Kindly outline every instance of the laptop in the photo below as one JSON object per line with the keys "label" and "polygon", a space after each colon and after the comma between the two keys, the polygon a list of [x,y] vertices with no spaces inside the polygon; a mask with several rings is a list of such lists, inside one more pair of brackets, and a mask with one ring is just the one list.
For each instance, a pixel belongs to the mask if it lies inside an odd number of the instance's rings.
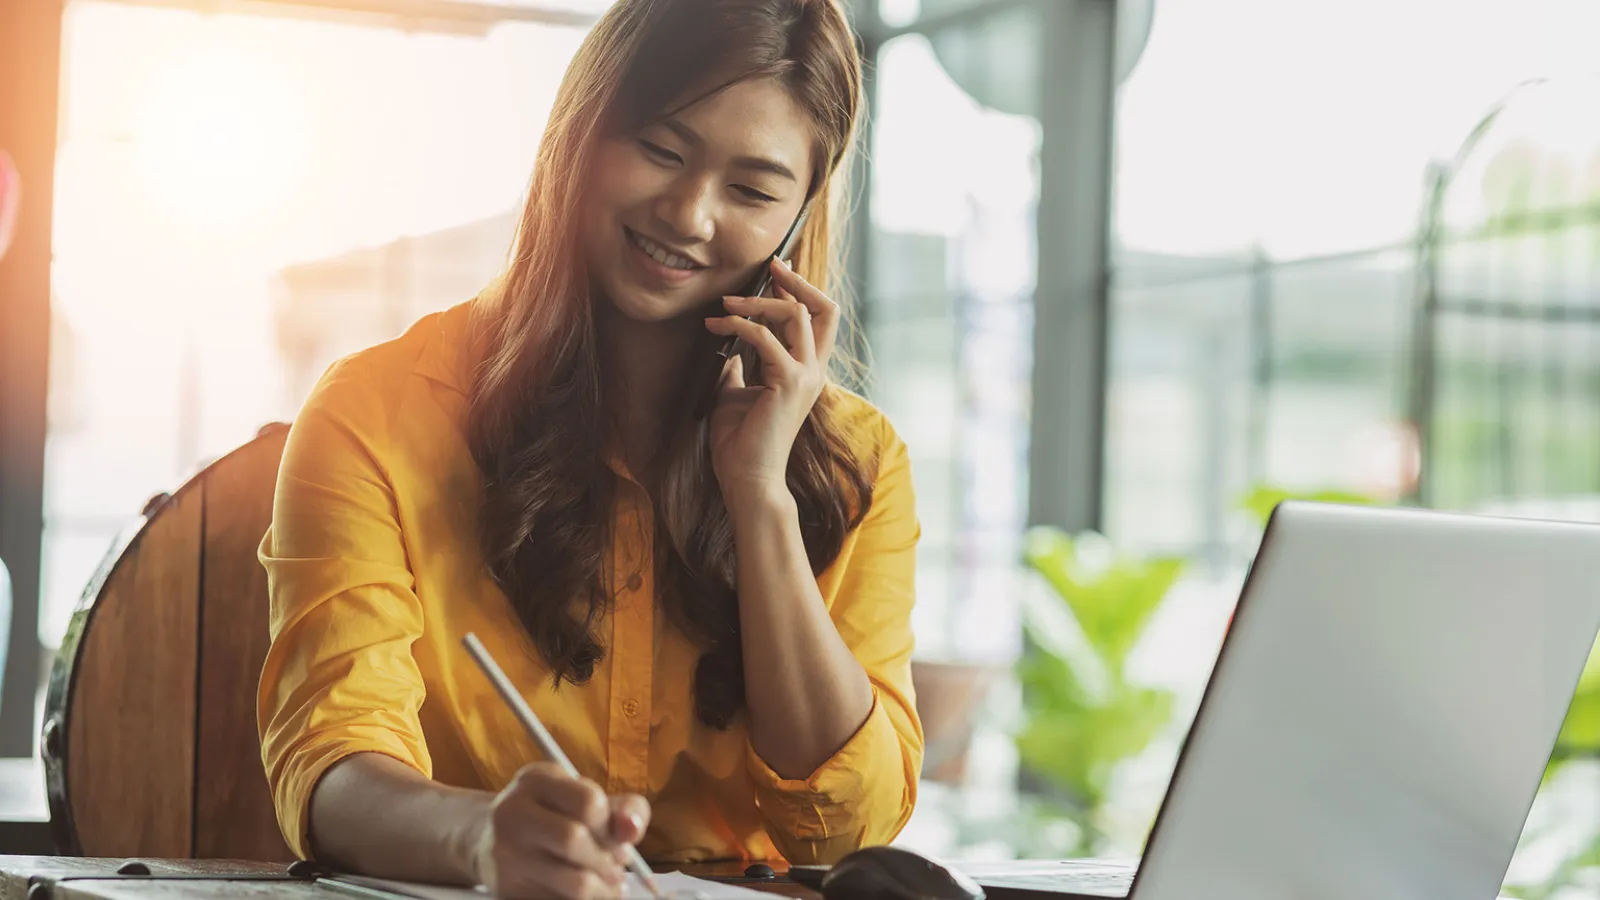
{"label": "laptop", "polygon": [[1285,502],[1271,518],[1145,849],[1137,862],[1043,861],[961,865],[993,900],[1117,898],[1136,900],[1420,900],[1496,898],[1575,689],[1600,629],[1600,526],[1339,505]]}

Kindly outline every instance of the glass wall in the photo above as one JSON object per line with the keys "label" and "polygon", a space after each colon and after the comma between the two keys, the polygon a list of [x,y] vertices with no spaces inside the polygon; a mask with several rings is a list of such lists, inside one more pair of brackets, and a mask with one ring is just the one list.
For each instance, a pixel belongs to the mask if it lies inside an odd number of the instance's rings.
{"label": "glass wall", "polygon": [[[1162,740],[1126,764],[1125,807],[1153,811],[1209,669],[1261,525],[1262,503],[1288,494],[1599,520],[1600,458],[1593,451],[1600,387],[1594,375],[1594,298],[1600,251],[1594,237],[1600,175],[1593,82],[1566,74],[1591,69],[1600,8],[1583,0],[1458,4],[1440,0],[1305,5],[1253,0],[1157,3],[1148,47],[1118,95],[1113,313],[1106,463],[1106,529],[1114,545],[1141,556],[1172,554],[1186,560],[1185,576],[1163,604],[1138,652],[1145,682],[1174,690],[1179,698]],[[1571,731],[1529,823],[1506,890],[1530,897],[1574,889],[1594,854],[1595,749]],[[1464,151],[1469,135],[1518,84],[1548,77],[1559,101],[1520,91],[1501,117]],[[1447,173],[1437,235],[1419,244],[1441,171]],[[1123,847],[1142,841],[1143,814],[1129,818]],[[1592,686],[1575,701],[1573,723],[1595,704]]]}
{"label": "glass wall", "polygon": [[[1436,0],[1306,7],[1251,0],[1158,3],[1148,46],[1119,95],[1115,185],[1116,291],[1107,496],[1108,527],[1120,544],[1197,551],[1250,538],[1248,530],[1229,532],[1224,512],[1259,482],[1300,490],[1336,488],[1391,498],[1403,497],[1416,477],[1406,427],[1416,235],[1429,197],[1431,164],[1450,157],[1492,105],[1521,81],[1585,67],[1593,56],[1584,35],[1600,23],[1600,9],[1581,0],[1460,5]],[[1210,389],[1183,382],[1177,373],[1199,374],[1207,359],[1221,362]],[[1185,437],[1160,453],[1146,426]],[[1535,144],[1571,139],[1547,127]],[[1206,452],[1230,464],[1206,463]]]}
{"label": "glass wall", "polygon": [[[1028,412],[1041,132],[1034,108],[1038,73],[1028,51],[1039,23],[1033,10],[1024,8],[972,19],[954,27],[902,34],[876,46],[868,165],[867,226],[863,306],[871,355],[869,395],[889,416],[910,446],[922,525],[915,619],[919,700],[928,729],[924,800],[904,840],[936,850],[964,844],[975,826],[964,813],[975,796],[1012,796],[1015,762],[1004,714],[990,700],[1003,694],[1020,645],[1021,542],[1026,521]],[[907,10],[882,9],[890,22]],[[946,796],[940,787],[967,791]]]}
{"label": "glass wall", "polygon": [[912,34],[884,44],[879,60],[871,161],[869,280],[865,301],[872,358],[872,393],[901,431],[912,449],[925,537],[920,550],[924,576],[919,583],[918,638],[927,656],[1007,660],[1018,634],[1014,608],[1007,610],[1025,515],[1026,431],[1038,170],[1039,130],[1036,118],[984,105],[952,77],[937,48],[960,44],[957,36]]}

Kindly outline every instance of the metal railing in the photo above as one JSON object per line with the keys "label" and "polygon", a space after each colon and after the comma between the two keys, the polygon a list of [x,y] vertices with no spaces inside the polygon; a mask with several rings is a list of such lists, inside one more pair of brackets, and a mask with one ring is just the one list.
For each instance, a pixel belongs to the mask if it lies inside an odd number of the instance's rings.
{"label": "metal railing", "polygon": [[[1397,425],[1413,431],[1418,461],[1415,479],[1399,499],[1406,503],[1459,508],[1524,496],[1600,491],[1600,195],[1541,207],[1504,209],[1461,228],[1446,225],[1445,204],[1500,113],[1516,100],[1516,90],[1493,108],[1450,161],[1432,166],[1416,234],[1407,240],[1325,255],[1275,260],[1259,249],[1226,260],[1166,260],[1193,270],[1179,275],[1153,271],[1154,266],[1122,261],[1113,269],[1115,319],[1137,333],[1140,307],[1159,307],[1212,317],[1218,331],[1233,328],[1244,359],[1213,358],[1210,363],[1246,379],[1244,426],[1208,420],[1202,442],[1222,447],[1221,458],[1205,467],[1210,482],[1242,456],[1243,475],[1230,488],[1270,480],[1269,449],[1274,392],[1293,378],[1315,378],[1287,371],[1317,358],[1341,360],[1347,375],[1382,382],[1388,414]],[[1367,337],[1328,339],[1305,325],[1307,300],[1322,303],[1328,321],[1349,318],[1348,303],[1359,302],[1366,314],[1395,318],[1365,323]],[[1221,515],[1230,485],[1207,483],[1201,505],[1209,510],[1201,546],[1185,549],[1220,559],[1231,555]],[[1193,365],[1191,374],[1228,387],[1225,377]],[[1299,310],[1299,334],[1281,320]],[[1585,443],[1576,436],[1593,423]]]}

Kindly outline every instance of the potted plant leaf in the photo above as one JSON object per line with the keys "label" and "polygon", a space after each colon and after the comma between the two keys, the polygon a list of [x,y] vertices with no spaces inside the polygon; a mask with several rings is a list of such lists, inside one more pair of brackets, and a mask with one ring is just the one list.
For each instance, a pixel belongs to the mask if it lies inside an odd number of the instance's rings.
{"label": "potted plant leaf", "polygon": [[1184,562],[1174,558],[1139,559],[1112,553],[1104,538],[1095,534],[1072,536],[1056,528],[1032,529],[1026,543],[1025,560],[1052,589],[1047,596],[1030,596],[1024,606],[1025,649],[1016,669],[1023,695],[1023,722],[1015,737],[1024,787],[1040,795],[1045,816],[1063,816],[1074,825],[1067,846],[1038,847],[1042,854],[1093,856],[1102,846],[1101,816],[1118,766],[1143,752],[1172,716],[1174,697],[1171,691],[1139,684],[1129,677],[1127,663],[1152,617],[1183,570]]}

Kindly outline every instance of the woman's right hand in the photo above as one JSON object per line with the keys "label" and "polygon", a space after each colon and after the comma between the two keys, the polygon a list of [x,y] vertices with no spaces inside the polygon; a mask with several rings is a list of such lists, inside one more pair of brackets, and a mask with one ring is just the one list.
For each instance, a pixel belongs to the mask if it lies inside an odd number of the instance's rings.
{"label": "woman's right hand", "polygon": [[496,796],[476,829],[471,850],[475,877],[493,897],[509,900],[604,900],[621,896],[628,848],[643,838],[651,814],[647,800],[637,795],[607,796],[592,780],[572,778],[552,763],[535,763],[521,770],[508,786]]}

